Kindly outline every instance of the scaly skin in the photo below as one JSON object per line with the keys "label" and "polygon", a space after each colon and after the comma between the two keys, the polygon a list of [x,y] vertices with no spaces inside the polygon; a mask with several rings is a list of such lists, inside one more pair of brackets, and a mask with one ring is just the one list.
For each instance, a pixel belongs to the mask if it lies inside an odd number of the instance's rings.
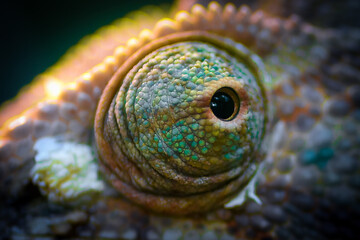
{"label": "scaly skin", "polygon": [[[175,16],[176,21],[165,20],[157,24],[153,31],[142,31],[138,38],[113,44],[108,53],[98,50],[93,50],[100,53],[90,52],[90,45],[43,75],[43,81],[33,85],[31,93],[37,93],[35,100],[41,102],[4,123],[1,130],[0,157],[2,174],[0,187],[4,204],[10,208],[3,213],[11,230],[3,233],[5,238],[27,236],[102,238],[107,239],[238,239],[340,239],[355,238],[359,222],[359,142],[358,132],[360,127],[359,76],[358,53],[354,47],[360,43],[358,34],[354,33],[347,35],[334,31],[325,31],[300,22],[295,18],[284,20],[269,17],[260,12],[250,13],[246,6],[237,10],[231,4],[223,8],[212,2],[207,9],[195,5],[190,13],[182,12]],[[98,100],[109,80],[140,46],[171,34],[184,32],[185,30],[209,33],[224,38],[241,43],[260,56],[272,80],[264,84],[271,105],[268,111],[274,118],[270,123],[264,138],[269,140],[266,146],[266,165],[258,181],[257,194],[263,204],[249,200],[239,207],[228,209],[222,208],[206,212],[180,217],[170,217],[152,213],[129,202],[107,184],[104,191],[85,207],[65,205],[54,203],[41,196],[34,185],[28,183],[30,169],[34,164],[34,141],[45,136],[59,136],[77,143],[93,143],[93,120]],[[60,80],[67,82],[58,94],[44,88],[42,84]],[[80,64],[75,72],[73,64],[90,55],[95,56],[93,63]],[[113,36],[103,31],[101,41],[113,43]],[[10,106],[30,106],[21,97]],[[115,175],[103,176],[117,187]],[[1,114],[2,118],[9,118],[14,114],[5,109]],[[108,156],[97,149],[102,158]],[[108,110],[100,108],[98,114]],[[94,40],[88,44],[99,45]],[[24,108],[14,111],[22,112]]]}

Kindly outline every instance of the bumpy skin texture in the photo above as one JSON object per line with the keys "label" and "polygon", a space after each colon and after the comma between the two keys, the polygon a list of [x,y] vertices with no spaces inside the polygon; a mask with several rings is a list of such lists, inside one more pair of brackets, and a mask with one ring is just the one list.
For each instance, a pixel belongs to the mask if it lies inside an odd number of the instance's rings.
{"label": "bumpy skin texture", "polygon": [[[158,48],[148,44],[146,48],[152,52],[141,59],[129,72],[120,70],[109,84],[111,88],[105,89],[98,107],[106,115],[97,114],[95,124],[99,153],[103,161],[119,180],[114,183],[118,190],[136,202],[159,212],[183,215],[196,212],[204,212],[223,205],[232,197],[248,185],[256,173],[260,161],[263,157],[261,146],[267,121],[267,99],[263,86],[265,74],[256,64],[254,60],[236,48],[222,49],[225,40],[205,33],[192,31],[184,34],[177,33],[173,39],[169,36],[154,43],[165,46]],[[232,89],[236,110],[227,120],[216,117],[209,106],[214,93]],[[114,92],[116,82],[121,83],[120,91]],[[203,42],[198,42],[199,35]],[[236,42],[229,42],[230,47]],[[215,45],[217,39],[220,45]],[[129,169],[125,173],[122,169]]]}
{"label": "bumpy skin texture", "polygon": [[[189,12],[176,15],[176,22],[167,21],[157,24],[153,32],[146,31],[141,33],[139,38],[131,40],[115,50],[114,54],[96,66],[84,66],[81,77],[77,78],[66,75],[76,83],[49,102],[45,101],[22,114],[20,120],[6,122],[2,129],[0,154],[2,175],[0,185],[4,203],[9,209],[2,213],[7,220],[4,238],[29,236],[101,238],[108,239],[292,239],[354,239],[359,227],[359,142],[360,110],[359,93],[359,32],[345,33],[333,30],[326,31],[298,22],[296,18],[285,20],[267,17],[261,11],[251,14],[245,6],[238,10],[228,4],[224,9],[213,3],[206,9],[196,6]],[[86,142],[92,139],[91,135],[96,104],[104,87],[117,68],[138,48],[138,43],[185,30],[207,31],[242,43],[261,57],[273,80],[265,85],[272,104],[270,111],[275,117],[267,136],[271,136],[267,156],[267,164],[259,181],[257,193],[263,205],[250,201],[235,209],[218,209],[207,213],[183,217],[168,217],[151,213],[128,202],[109,186],[105,192],[88,207],[67,207],[49,202],[38,194],[34,186],[26,183],[34,152],[32,147],[35,140],[43,136],[59,135],[77,142]]]}

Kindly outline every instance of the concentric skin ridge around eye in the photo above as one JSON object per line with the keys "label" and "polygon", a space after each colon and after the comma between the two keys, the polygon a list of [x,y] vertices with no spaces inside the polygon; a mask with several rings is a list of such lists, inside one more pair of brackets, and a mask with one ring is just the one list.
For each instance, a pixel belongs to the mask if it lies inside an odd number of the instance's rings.
{"label": "concentric skin ridge around eye", "polygon": [[[267,102],[262,83],[265,74],[250,57],[229,45],[229,49],[213,35],[202,33],[191,32],[184,35],[180,34],[166,38],[161,38],[154,45],[167,44],[157,50],[153,47],[149,48],[152,52],[141,60],[127,73],[128,69],[120,69],[104,91],[98,109],[109,109],[105,114],[97,114],[95,122],[96,138],[100,156],[111,172],[121,172],[125,168],[131,172],[127,178],[122,172],[115,186],[127,196],[131,196],[130,192],[141,192],[144,196],[132,200],[158,211],[185,214],[194,211],[202,211],[214,207],[214,203],[221,204],[246,186],[254,175],[258,164],[262,160],[261,145],[268,119],[267,112]],[[232,88],[242,101],[239,112],[232,121],[225,122],[214,116],[209,106],[211,98],[216,91],[225,86]],[[118,92],[113,90],[121,84]],[[204,42],[188,41],[199,39]],[[210,204],[204,199],[212,199]]]}

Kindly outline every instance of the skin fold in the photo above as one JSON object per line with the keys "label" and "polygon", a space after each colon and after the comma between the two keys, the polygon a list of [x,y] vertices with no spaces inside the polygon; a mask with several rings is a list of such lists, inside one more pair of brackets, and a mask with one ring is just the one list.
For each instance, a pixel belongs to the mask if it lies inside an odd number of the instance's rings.
{"label": "skin fold", "polygon": [[[145,9],[130,16],[133,21],[121,20],[99,31],[73,49],[56,65],[37,77],[31,85],[11,102],[0,109],[0,194],[1,212],[0,235],[5,239],[233,239],[355,239],[360,225],[359,191],[360,183],[360,66],[359,61],[360,31],[355,28],[344,29],[331,27],[332,22],[321,22],[322,27],[317,27],[288,14],[289,8],[279,0],[276,10],[264,1],[257,2],[262,11],[251,11],[247,6],[223,5],[213,2],[204,7],[185,1],[176,4],[171,12],[155,8]],[[151,54],[167,59],[166,53],[156,55],[153,49],[161,49],[185,40],[210,44],[221,50],[213,50],[196,42],[198,50],[207,52],[216,51],[239,59],[256,71],[268,73],[263,77],[253,74],[262,87],[252,86],[240,97],[239,117],[245,107],[257,109],[261,117],[251,129],[261,129],[255,143],[249,144],[252,151],[245,167],[254,166],[259,173],[243,171],[241,176],[256,176],[254,197],[248,197],[243,204],[230,208],[223,206],[252,181],[250,177],[235,187],[213,196],[208,185],[201,185],[205,197],[195,198],[200,186],[189,187],[181,181],[174,184],[158,177],[151,186],[149,177],[142,181],[142,171],[147,173],[148,168],[132,168],[132,158],[140,161],[161,153],[152,153],[150,146],[139,153],[133,150],[135,144],[128,139],[135,135],[142,138],[145,133],[156,139],[158,130],[166,131],[162,101],[158,101],[158,107],[149,128],[142,128],[148,122],[137,125],[139,107],[133,105],[134,113],[126,108],[139,84],[148,82],[151,89],[153,78],[134,81],[129,77],[139,72],[151,72],[147,65],[137,63]],[[73,171],[69,181],[74,187],[65,188],[61,179],[58,185],[51,177],[58,173],[49,167],[35,169],[36,163],[49,142],[42,145],[37,141],[45,137],[56,137],[57,144],[71,143],[68,153],[83,146],[90,150],[88,167],[95,169],[95,181],[98,187],[85,190],[83,183],[91,180],[77,177],[83,173],[81,168]],[[192,164],[179,172],[191,173],[192,177],[205,173],[211,183],[230,186],[230,179],[224,184],[208,177],[222,167],[220,180],[228,169],[236,169],[237,165],[219,163],[229,152],[221,152],[207,169],[207,158],[199,165],[191,161],[206,156],[209,150],[205,149],[201,154],[192,154],[188,161]],[[180,109],[189,110],[191,117],[214,94],[199,87],[190,105]],[[217,89],[230,86],[235,89],[243,87],[222,69],[216,69],[222,77],[208,84]],[[224,141],[215,142],[211,150],[215,153],[218,146],[233,145],[238,149],[243,148],[242,139],[235,144]],[[120,110],[114,112],[124,123],[114,131],[111,112],[112,108]],[[191,47],[181,46],[176,51],[190,52]],[[170,178],[173,172],[166,169],[162,174]],[[103,93],[116,95],[120,103]],[[238,52],[239,48],[248,53],[245,58]],[[226,139],[232,132],[226,132],[219,139]],[[193,128],[201,121],[194,117]],[[195,136],[187,135],[187,141],[192,141]],[[121,144],[117,144],[118,136],[123,137]],[[162,168],[153,167],[156,175]],[[121,96],[130,89],[128,98]],[[194,150],[200,142],[195,139]],[[127,160],[119,165],[117,159]],[[206,71],[208,66],[198,64]],[[181,201],[189,195],[191,200]],[[73,194],[74,189],[84,190]],[[170,75],[172,68],[165,68]],[[154,166],[161,163],[155,159]],[[174,173],[181,168],[176,165]],[[178,14],[176,9],[184,10]]]}

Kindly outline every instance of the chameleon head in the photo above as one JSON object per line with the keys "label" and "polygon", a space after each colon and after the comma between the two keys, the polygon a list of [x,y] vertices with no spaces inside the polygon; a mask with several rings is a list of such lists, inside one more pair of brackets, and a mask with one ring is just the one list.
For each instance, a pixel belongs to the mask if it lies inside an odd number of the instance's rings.
{"label": "chameleon head", "polygon": [[138,50],[115,74],[105,89],[98,106],[95,123],[96,140],[101,161],[111,175],[112,184],[125,196],[136,203],[154,211],[173,214],[184,214],[207,211],[223,205],[244,189],[254,177],[262,157],[261,146],[266,129],[267,115],[267,102],[263,86],[265,74],[257,57],[251,53],[242,45],[224,41],[215,35],[207,34],[185,34],[171,35],[155,41]]}

